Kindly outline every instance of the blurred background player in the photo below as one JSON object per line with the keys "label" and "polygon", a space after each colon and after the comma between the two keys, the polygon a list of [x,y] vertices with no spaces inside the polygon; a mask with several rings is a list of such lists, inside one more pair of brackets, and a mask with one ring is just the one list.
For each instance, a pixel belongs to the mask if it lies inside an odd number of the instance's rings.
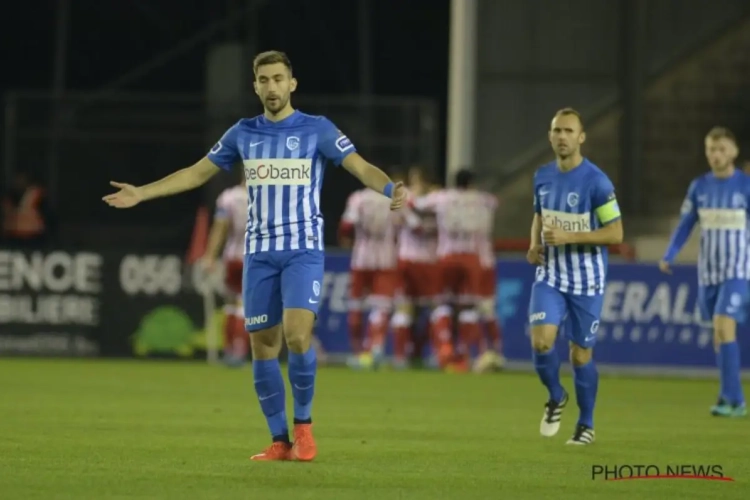
{"label": "blurred background player", "polygon": [[717,403],[710,409],[714,416],[736,417],[747,416],[747,411],[740,376],[740,352],[736,337],[737,323],[743,321],[748,298],[748,280],[750,276],[750,252],[748,248],[748,216],[750,208],[750,177],[733,166],[739,152],[734,134],[726,128],[716,127],[709,132],[705,139],[705,152],[711,171],[695,179],[690,185],[681,210],[681,218],[659,267],[664,273],[671,273],[670,267],[689,237],[696,223],[700,220],[701,232],[700,251],[698,260],[699,304],[703,320],[712,323],[718,365],[720,373],[720,389]]}
{"label": "blurred background player", "polygon": [[557,112],[550,125],[549,138],[556,160],[539,168],[534,177],[534,215],[531,231],[531,245],[526,259],[537,267],[529,305],[529,319],[535,367],[540,379],[550,393],[540,426],[541,436],[553,437],[559,430],[562,413],[568,402],[568,394],[561,385],[559,375],[560,361],[555,346],[560,325],[565,321],[565,333],[570,343],[570,359],[572,363],[576,396],[580,414],[573,435],[566,444],[587,445],[594,442],[594,411],[598,387],[598,373],[592,357],[602,310],[608,263],[608,246],[623,242],[623,227],[613,185],[604,172],[581,155],[580,148],[586,137],[579,113],[569,107]]}
{"label": "blurred background player", "polygon": [[[317,371],[317,361],[312,332],[321,299],[321,285],[324,276],[323,225],[319,202],[324,169],[327,162],[342,166],[365,185],[391,199],[390,210],[401,209],[405,199],[405,188],[361,157],[350,140],[328,118],[301,113],[292,107],[290,99],[297,86],[289,59],[283,52],[269,51],[257,55],[253,62],[254,88],[264,108],[264,114],[248,119],[241,119],[227,131],[206,156],[193,165],[143,187],[111,182],[119,191],[103,198],[111,207],[130,208],[145,200],[177,194],[203,185],[221,170],[230,171],[236,162],[243,161],[249,199],[243,275],[243,299],[246,329],[251,332],[254,384],[259,404],[267,423],[272,443],[250,459],[257,461],[313,460],[317,454],[317,446],[312,433],[312,409]],[[290,442],[286,408],[286,389],[279,360],[284,339],[288,348],[288,374],[294,402],[294,442]]]}
{"label": "blurred background player", "polygon": [[[495,255],[493,238],[495,210],[489,209],[484,211],[483,229],[480,234],[479,251],[479,256],[481,271],[480,295],[477,306],[481,328],[479,343],[478,347],[480,355],[474,365],[474,371],[483,372],[501,368],[505,361],[502,355],[502,334],[496,312],[497,263]],[[485,196],[492,198],[487,201],[487,207],[497,206],[497,200],[493,195],[485,194]]]}
{"label": "blurred background player", "polygon": [[[439,270],[437,266],[437,222],[433,213],[425,213],[420,216],[407,206],[401,212],[401,221],[398,242],[398,276],[399,282],[396,297],[396,311],[392,319],[394,338],[394,368],[404,368],[408,366],[408,357],[421,358],[425,346],[431,339],[428,317],[426,324],[422,320],[423,313],[431,311],[440,292]],[[408,173],[407,183],[411,203],[423,196],[438,190],[438,187],[430,185],[423,170],[418,167],[411,167]],[[433,355],[427,363],[437,367],[436,359]]]}
{"label": "blurred background player", "polygon": [[[339,227],[339,235],[341,246],[352,249],[348,326],[353,355],[349,360],[349,366],[357,368],[369,368],[381,364],[385,352],[385,346],[392,309],[397,277],[396,271],[397,259],[396,243],[398,215],[389,211],[390,200],[369,189],[360,189],[349,196]],[[402,182],[402,174],[394,172],[391,177],[396,182]],[[367,312],[366,329],[364,318]]]}
{"label": "blurred background player", "polygon": [[244,311],[242,301],[242,281],[248,206],[248,194],[243,178],[240,184],[224,190],[218,197],[213,225],[210,232],[204,262],[205,269],[209,272],[215,272],[218,254],[223,249],[222,259],[224,266],[226,295],[225,299],[224,348],[224,362],[230,366],[240,366],[246,361],[249,345],[249,338],[244,326]]}
{"label": "blurred background player", "polygon": [[[479,246],[487,210],[495,211],[496,200],[473,188],[473,173],[466,169],[457,172],[455,188],[436,191],[414,201],[413,205],[419,213],[430,212],[435,214],[438,227],[438,254],[441,298],[433,313],[433,333],[437,346],[440,365],[446,367],[450,365],[461,372],[469,369],[469,347],[478,343],[480,333],[477,300],[480,295],[482,274],[479,258]],[[453,315],[457,311],[458,326],[456,350],[453,345]]]}

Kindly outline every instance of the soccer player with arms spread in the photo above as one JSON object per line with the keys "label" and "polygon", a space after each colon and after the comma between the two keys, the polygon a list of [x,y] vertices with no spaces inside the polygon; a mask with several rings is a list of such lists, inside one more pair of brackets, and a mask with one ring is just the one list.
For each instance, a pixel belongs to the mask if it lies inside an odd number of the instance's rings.
{"label": "soccer player with arms spread", "polygon": [[210,272],[214,270],[217,258],[223,247],[222,259],[225,267],[225,285],[227,294],[225,306],[224,345],[224,362],[229,366],[242,366],[246,360],[248,339],[244,326],[244,313],[242,301],[243,262],[245,245],[245,231],[247,223],[248,203],[248,193],[243,179],[241,183],[223,191],[217,200],[214,221],[208,240],[207,249],[203,259],[204,266]]}
{"label": "soccer player with arms spread", "polygon": [[[391,181],[383,172],[363,159],[350,141],[325,117],[307,115],[291,107],[290,96],[297,86],[288,57],[283,52],[271,51],[259,54],[254,61],[254,88],[264,107],[264,114],[250,119],[243,119],[230,128],[206,156],[195,164],[153,183],[139,187],[113,182],[119,191],[103,198],[109,205],[119,208],[131,207],[142,201],[175,194],[199,187],[221,170],[229,170],[236,160],[243,161],[249,197],[244,263],[243,297],[246,329],[250,332],[255,389],[272,437],[272,444],[252,460],[312,460],[318,452],[312,433],[311,413],[317,365],[312,332],[321,297],[321,283],[324,275],[323,224],[320,208],[320,192],[326,160],[343,166],[368,187],[392,199],[390,207],[394,211],[402,206],[406,195],[404,187]],[[284,337],[289,350],[288,367],[294,402],[294,443],[290,443],[286,410],[285,387],[278,359]]]}
{"label": "soccer player with arms spread", "polygon": [[557,112],[551,123],[549,139],[557,160],[539,168],[534,177],[534,216],[531,231],[531,245],[526,259],[537,267],[536,279],[532,289],[529,312],[534,363],[539,377],[550,393],[540,426],[541,435],[547,437],[555,436],[559,430],[562,413],[568,402],[568,394],[561,384],[559,375],[560,361],[555,344],[560,325],[566,320],[565,332],[570,344],[570,357],[573,367],[576,398],[581,413],[572,437],[566,444],[585,445],[593,443],[595,435],[593,417],[598,385],[598,374],[592,358],[602,308],[608,261],[608,245],[622,243],[623,229],[613,185],[604,172],[580,154],[580,147],[586,138],[579,112],[566,108]]}
{"label": "soccer player with arms spread", "polygon": [[720,392],[717,403],[710,409],[714,416],[735,417],[747,416],[747,411],[740,376],[740,352],[736,338],[736,324],[743,319],[748,296],[748,280],[750,276],[750,254],[748,218],[750,207],[750,177],[733,166],[738,153],[735,136],[727,128],[717,127],[710,131],[705,139],[705,151],[711,171],[695,179],[690,185],[681,210],[681,218],[659,267],[664,273],[671,273],[670,267],[689,237],[696,223],[700,222],[701,230],[700,250],[698,263],[699,305],[703,321],[712,321],[718,366],[720,371]]}

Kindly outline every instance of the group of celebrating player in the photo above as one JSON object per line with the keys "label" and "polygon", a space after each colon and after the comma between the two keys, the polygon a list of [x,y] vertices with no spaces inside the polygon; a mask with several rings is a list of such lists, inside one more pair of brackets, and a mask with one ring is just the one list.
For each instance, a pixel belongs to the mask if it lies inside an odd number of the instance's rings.
{"label": "group of celebrating player", "polygon": [[398,369],[408,366],[409,358],[419,359],[426,353],[428,366],[458,371],[468,371],[470,359],[474,358],[476,370],[502,366],[500,328],[495,315],[496,266],[491,235],[497,201],[494,196],[475,189],[470,171],[462,170],[457,174],[454,188],[444,189],[429,182],[423,170],[413,166],[407,173],[392,172],[393,179],[406,181],[409,193],[408,205],[398,212],[388,212],[386,200],[379,194],[367,189],[356,191],[349,197],[339,228],[341,246],[352,247],[350,299],[348,323],[353,356],[348,364],[357,368],[378,366],[383,361],[388,330],[393,331],[393,366]]}
{"label": "group of celebrating player", "polygon": [[[353,278],[353,306],[366,297],[369,303],[367,347],[370,354],[380,355],[392,306],[397,358],[404,362],[410,326],[415,323],[417,306],[433,306],[430,336],[439,363],[464,362],[468,345],[481,337],[477,332],[479,315],[491,318],[482,293],[482,252],[492,253],[487,241],[496,200],[472,188],[470,172],[459,173],[455,188],[433,190],[417,175],[408,181],[412,192],[358,155],[352,142],[327,119],[294,111],[289,100],[297,85],[287,55],[274,51],[260,54],[254,59],[254,88],[264,107],[262,116],[239,120],[201,161],[144,187],[112,182],[118,191],[103,198],[111,207],[128,208],[146,200],[172,195],[199,187],[221,170],[229,171],[237,160],[244,164],[246,202],[237,189],[237,203],[248,203],[242,254],[242,305],[244,329],[250,333],[255,390],[273,442],[252,460],[311,460],[317,455],[311,414],[317,368],[312,330],[320,302],[324,265],[320,190],[326,161],[344,167],[370,189],[352,195],[342,227],[342,236],[354,233]],[[555,113],[548,136],[557,159],[537,170],[534,180],[534,211],[528,260],[537,270],[529,307],[534,366],[549,393],[540,428],[542,436],[555,436],[569,398],[559,379],[560,360],[554,344],[561,325],[569,341],[579,418],[568,444],[586,445],[594,442],[594,413],[599,377],[592,358],[606,283],[608,246],[623,241],[623,226],[612,183],[604,173],[579,152],[586,135],[579,114],[568,107]],[[713,321],[721,383],[719,400],[712,410],[713,415],[740,416],[747,414],[740,381],[736,325],[747,299],[750,258],[748,227],[750,178],[734,167],[737,142],[727,129],[716,129],[706,137],[706,152],[712,171],[692,183],[683,207],[683,218],[660,267],[666,272],[696,221],[701,221],[702,232],[699,268],[700,304],[705,317]],[[292,441],[289,435],[284,382],[278,357],[283,339],[288,347],[288,374],[294,401]],[[353,307],[350,323],[358,333],[363,322],[360,308]],[[381,240],[381,246],[365,252],[363,240]],[[457,344],[453,344],[453,316],[460,324]]]}

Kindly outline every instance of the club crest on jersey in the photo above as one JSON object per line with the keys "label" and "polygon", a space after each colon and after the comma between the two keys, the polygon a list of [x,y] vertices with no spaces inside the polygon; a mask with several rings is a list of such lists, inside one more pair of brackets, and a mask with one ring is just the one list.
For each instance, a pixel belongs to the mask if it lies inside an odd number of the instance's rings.
{"label": "club crest on jersey", "polygon": [[740,193],[734,193],[732,197],[732,204],[733,208],[746,208],[746,199],[744,195]]}
{"label": "club crest on jersey", "polygon": [[578,206],[579,196],[577,193],[569,193],[567,197],[567,201],[568,205],[572,208]]}
{"label": "club crest on jersey", "polygon": [[319,296],[320,295],[321,287],[320,282],[316,281],[314,281],[313,284],[313,292],[315,296]]}
{"label": "club crest on jersey", "polygon": [[299,147],[300,141],[299,137],[293,136],[286,138],[286,147],[291,151],[295,150]]}

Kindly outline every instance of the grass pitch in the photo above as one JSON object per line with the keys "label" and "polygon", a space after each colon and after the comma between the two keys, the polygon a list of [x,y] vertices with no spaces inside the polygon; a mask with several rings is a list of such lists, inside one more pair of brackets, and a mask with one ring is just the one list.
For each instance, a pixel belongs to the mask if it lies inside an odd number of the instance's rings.
{"label": "grass pitch", "polygon": [[[319,372],[314,412],[319,455],[314,463],[252,463],[247,458],[269,443],[268,433],[254,393],[250,369],[232,370],[200,364],[111,361],[0,360],[0,499],[245,499],[274,498],[343,500],[448,499],[570,499],[750,498],[750,419],[722,420],[710,417],[707,411],[716,394],[716,382],[602,378],[596,415],[597,443],[587,448],[565,446],[578,414],[572,400],[557,438],[543,439],[537,433],[546,394],[534,376],[521,374],[482,376],[408,372],[359,373],[328,367]],[[680,480],[608,481],[591,479],[592,465],[656,464],[663,469],[668,465],[718,464],[735,482]],[[565,378],[564,385],[573,394],[572,380]]]}

